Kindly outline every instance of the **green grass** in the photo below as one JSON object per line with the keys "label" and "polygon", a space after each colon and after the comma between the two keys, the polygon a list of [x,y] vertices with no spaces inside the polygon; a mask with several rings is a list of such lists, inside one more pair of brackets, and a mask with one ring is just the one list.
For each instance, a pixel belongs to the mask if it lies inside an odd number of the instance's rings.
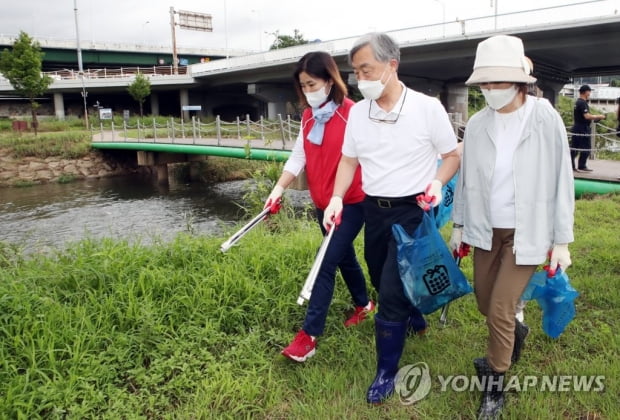
{"label": "green grass", "polygon": [[[352,304],[340,278],[323,335],[319,340],[317,354],[303,365],[292,362],[278,354],[300,328],[306,310],[295,302],[321,239],[317,225],[302,218],[292,223],[288,212],[260,225],[224,255],[218,250],[225,237],[180,235],[172,242],[146,246],[117,240],[83,240],[53,254],[22,255],[19,246],[0,244],[0,418],[93,418],[128,419],[177,418],[442,419],[472,419],[479,402],[479,392],[442,392],[435,375],[474,375],[472,359],[484,354],[487,330],[470,294],[451,305],[448,326],[439,327],[437,313],[427,316],[431,326],[428,336],[409,338],[400,364],[428,363],[433,381],[430,395],[412,406],[403,406],[396,397],[377,408],[365,404],[365,392],[375,373],[374,327],[371,320],[349,330],[342,324]],[[576,302],[577,317],[556,341],[545,336],[541,328],[541,314],[536,303],[527,304],[526,319],[532,330],[521,360],[510,372],[519,375],[606,375],[604,392],[540,392],[533,390],[508,395],[505,419],[618,419],[619,373],[620,280],[620,195],[576,202],[576,242],[571,246],[573,265],[568,271],[574,286],[581,294]],[[463,270],[471,279],[471,257],[463,260]],[[362,236],[355,244],[361,250]]]}
{"label": "green grass", "polygon": [[0,148],[7,149],[8,153],[18,158],[31,156],[32,157],[45,158],[53,156],[58,156],[67,159],[76,159],[87,155],[91,150],[91,136],[89,131],[61,131],[59,132],[47,132],[36,135],[29,133],[18,134],[10,133],[3,133],[0,137]]}

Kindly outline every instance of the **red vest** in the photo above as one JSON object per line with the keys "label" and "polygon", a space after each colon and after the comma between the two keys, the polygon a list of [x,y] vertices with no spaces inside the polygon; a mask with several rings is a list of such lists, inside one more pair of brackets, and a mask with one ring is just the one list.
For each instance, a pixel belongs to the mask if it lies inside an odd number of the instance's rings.
{"label": "red vest", "polygon": [[[335,113],[326,124],[322,144],[316,145],[310,142],[307,137],[315,121],[312,118],[312,112],[309,107],[303,112],[302,123],[304,139],[304,149],[306,160],[305,168],[310,195],[317,208],[324,210],[333,194],[334,183],[338,166],[340,159],[346,124],[350,109],[354,103],[350,98],[345,98],[342,105],[338,107]],[[358,165],[352,184],[343,198],[343,204],[349,204],[361,202],[365,196],[361,186],[361,169]]]}

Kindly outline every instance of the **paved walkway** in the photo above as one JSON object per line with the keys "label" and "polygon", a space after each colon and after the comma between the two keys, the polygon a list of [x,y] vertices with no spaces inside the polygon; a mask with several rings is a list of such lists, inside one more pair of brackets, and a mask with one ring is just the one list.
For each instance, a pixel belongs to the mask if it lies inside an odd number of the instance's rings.
{"label": "paved walkway", "polygon": [[594,171],[590,172],[574,172],[574,177],[577,178],[597,180],[612,181],[620,182],[620,161],[594,159],[590,158],[587,162],[588,167]]}

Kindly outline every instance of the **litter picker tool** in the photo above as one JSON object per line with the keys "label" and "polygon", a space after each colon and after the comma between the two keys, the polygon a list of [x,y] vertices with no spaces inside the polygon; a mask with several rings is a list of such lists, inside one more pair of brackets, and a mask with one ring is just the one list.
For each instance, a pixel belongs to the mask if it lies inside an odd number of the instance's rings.
{"label": "litter picker tool", "polygon": [[324,258],[327,249],[330,241],[336,228],[335,224],[333,224],[328,233],[324,238],[311,269],[307,277],[297,300],[297,305],[303,305],[304,301],[309,300],[311,296],[313,287]]}
{"label": "litter picker tool", "polygon": [[262,220],[266,219],[269,214],[274,214],[278,212],[280,208],[281,201],[279,199],[269,206],[264,209],[255,217],[251,220],[238,231],[234,234],[226,241],[221,245],[221,251],[225,252],[229,249],[252,229],[258,225]]}
{"label": "litter picker tool", "polygon": [[[453,252],[457,266],[460,268],[461,260],[469,254],[470,250],[470,245],[468,244],[462,243],[460,247]],[[444,326],[446,325],[449,306],[449,302],[443,306],[439,321]]]}

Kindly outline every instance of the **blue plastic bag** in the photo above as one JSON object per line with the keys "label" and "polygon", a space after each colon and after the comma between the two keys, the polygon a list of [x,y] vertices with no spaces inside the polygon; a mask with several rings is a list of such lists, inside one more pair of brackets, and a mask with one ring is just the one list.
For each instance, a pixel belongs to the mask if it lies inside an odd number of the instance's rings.
{"label": "blue plastic bag", "polygon": [[556,338],[560,336],[570,322],[574,317],[576,313],[574,303],[579,294],[570,284],[569,278],[563,270],[558,269],[553,277],[548,277],[547,271],[542,270],[533,274],[521,298],[523,300],[530,300],[535,299],[538,303],[542,310],[543,314],[542,324],[544,332],[551,338]]}
{"label": "blue plastic bag", "polygon": [[410,237],[400,224],[393,224],[392,230],[397,246],[397,257],[399,271],[405,294],[412,304],[425,314],[431,313],[458,298],[473,291],[465,276],[457,265],[437,228],[432,211],[425,213],[422,222]]}

